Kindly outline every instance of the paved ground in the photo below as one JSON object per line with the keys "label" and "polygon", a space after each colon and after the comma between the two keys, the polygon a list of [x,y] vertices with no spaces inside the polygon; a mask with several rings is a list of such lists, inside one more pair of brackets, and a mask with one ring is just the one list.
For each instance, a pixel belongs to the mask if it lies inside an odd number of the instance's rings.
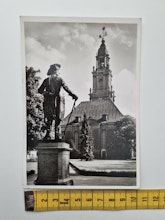
{"label": "paved ground", "polygon": [[136,186],[136,178],[124,177],[117,177],[97,176],[85,176],[79,175],[75,176],[71,175],[71,177],[73,180],[75,187],[76,185],[79,186]]}
{"label": "paved ground", "polygon": [[[71,174],[70,176],[73,181],[75,187],[76,186],[111,186],[136,186],[136,178],[122,177],[115,177],[95,176],[73,175]],[[28,178],[28,185],[34,185],[34,181],[37,177],[37,174],[33,175],[30,175]]]}
{"label": "paved ground", "polygon": [[[81,186],[135,186],[136,184],[136,177],[123,177],[119,176],[115,177],[113,176],[108,176],[102,175],[102,176],[95,174],[97,175],[92,175],[91,171],[95,171],[98,173],[100,172],[104,173],[115,172],[115,173],[122,172],[135,172],[136,170],[136,162],[134,161],[120,161],[114,160],[116,161],[108,160],[102,160],[84,161],[73,159],[75,160],[70,160],[72,164],[78,168],[80,170],[85,170],[85,171],[84,175],[80,175],[77,171],[78,170],[74,169],[70,166],[70,175],[74,182],[74,185]],[[35,174],[33,175],[29,175],[28,178],[28,184],[32,186],[34,181],[37,177],[37,163],[35,162],[28,162],[27,165],[28,170],[35,170]]]}

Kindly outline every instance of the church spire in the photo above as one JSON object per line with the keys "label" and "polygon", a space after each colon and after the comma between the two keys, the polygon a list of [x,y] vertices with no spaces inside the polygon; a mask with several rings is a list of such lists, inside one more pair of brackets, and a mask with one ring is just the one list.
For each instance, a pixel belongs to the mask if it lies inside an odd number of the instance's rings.
{"label": "church spire", "polygon": [[115,94],[114,96],[114,91],[112,91],[112,76],[111,72],[112,72],[109,67],[109,60],[110,60],[108,51],[106,47],[105,40],[105,36],[107,36],[107,32],[106,31],[104,26],[102,29],[102,35],[98,35],[101,39],[101,44],[98,50],[96,57],[96,68],[93,68],[93,73],[92,71],[93,77],[93,89],[94,90],[90,91],[90,100],[99,99],[111,99],[114,103]]}
{"label": "church spire", "polygon": [[100,36],[98,37],[102,39],[101,44],[96,57],[96,69],[106,68],[107,70],[109,67],[109,58],[110,60],[108,52],[106,48],[104,37],[107,36],[107,32],[105,31],[105,27],[103,27],[102,30],[103,31],[102,35],[98,35]]}

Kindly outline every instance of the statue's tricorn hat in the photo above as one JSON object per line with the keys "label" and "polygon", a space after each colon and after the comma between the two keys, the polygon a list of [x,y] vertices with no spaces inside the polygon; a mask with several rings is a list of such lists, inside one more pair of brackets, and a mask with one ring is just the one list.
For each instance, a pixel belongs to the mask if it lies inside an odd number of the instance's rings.
{"label": "statue's tricorn hat", "polygon": [[51,65],[50,66],[50,67],[48,71],[47,75],[53,75],[55,73],[53,72],[57,70],[60,69],[61,65],[59,64],[53,64]]}

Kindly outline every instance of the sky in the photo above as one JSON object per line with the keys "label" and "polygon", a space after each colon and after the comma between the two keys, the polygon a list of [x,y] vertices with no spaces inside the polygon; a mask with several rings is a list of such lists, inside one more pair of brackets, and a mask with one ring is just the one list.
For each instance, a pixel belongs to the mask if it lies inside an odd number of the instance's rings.
{"label": "sky", "polygon": [[[137,81],[137,65],[136,61],[137,47],[137,24],[103,23],[86,23],[54,22],[24,22],[25,52],[25,65],[29,67],[32,66],[35,70],[40,69],[41,73],[37,74],[41,77],[40,84],[47,76],[47,72],[51,64],[57,63],[61,64],[60,73],[61,76],[73,93],[75,93],[78,97],[77,105],[82,101],[89,101],[89,91],[92,86],[92,72],[93,66],[96,66],[96,55],[101,43],[99,36],[102,32],[102,28],[105,27],[106,35],[104,39],[110,58],[110,67],[113,76],[112,83],[116,95],[115,104],[121,112],[122,114],[136,117],[137,111],[138,96],[137,91],[138,82]],[[65,96],[65,113],[66,115],[72,110],[73,100],[66,92],[61,91],[61,95]]]}

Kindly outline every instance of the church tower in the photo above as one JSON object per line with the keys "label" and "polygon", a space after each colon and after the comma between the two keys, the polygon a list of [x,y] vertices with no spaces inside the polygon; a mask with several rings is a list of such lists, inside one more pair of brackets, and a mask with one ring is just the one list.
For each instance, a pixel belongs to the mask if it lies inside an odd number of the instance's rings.
{"label": "church tower", "polygon": [[96,67],[93,67],[93,73],[92,71],[93,77],[93,90],[90,89],[90,95],[89,93],[90,99],[91,100],[103,99],[105,100],[110,99],[114,102],[115,97],[114,92],[112,88],[112,70],[111,72],[109,63],[110,59],[108,52],[106,48],[104,37],[106,36],[105,27],[103,27],[102,30],[103,30],[103,34],[98,37],[102,38],[100,47],[96,56]]}

